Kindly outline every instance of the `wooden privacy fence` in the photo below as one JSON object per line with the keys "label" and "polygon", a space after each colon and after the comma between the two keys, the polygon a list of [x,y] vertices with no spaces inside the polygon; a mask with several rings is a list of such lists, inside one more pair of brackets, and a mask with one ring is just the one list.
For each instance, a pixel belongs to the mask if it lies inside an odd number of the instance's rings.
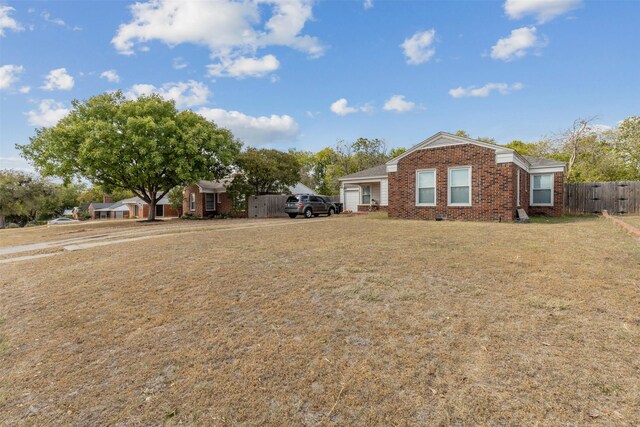
{"label": "wooden privacy fence", "polygon": [[287,215],[284,211],[284,207],[288,196],[284,195],[263,195],[259,196],[249,196],[247,209],[249,218],[265,218],[286,217]]}
{"label": "wooden privacy fence", "polygon": [[564,198],[563,205],[564,213],[571,214],[578,214],[599,213],[606,209],[611,214],[640,214],[640,181],[621,181],[619,182],[601,182],[585,183],[565,184],[564,189]]}
{"label": "wooden privacy fence", "polygon": [[[287,215],[284,211],[286,201],[289,196],[285,195],[263,195],[259,196],[252,196],[248,198],[247,210],[248,218],[268,218],[287,217]],[[334,203],[340,202],[340,195],[337,196],[321,196],[324,198]]]}

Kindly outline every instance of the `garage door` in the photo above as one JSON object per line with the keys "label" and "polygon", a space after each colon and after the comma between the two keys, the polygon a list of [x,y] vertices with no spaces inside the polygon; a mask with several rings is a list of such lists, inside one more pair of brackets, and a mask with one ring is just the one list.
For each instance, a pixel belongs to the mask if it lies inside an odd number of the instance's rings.
{"label": "garage door", "polygon": [[359,195],[359,191],[360,190],[357,189],[353,190],[346,190],[344,191],[345,203],[344,209],[347,210],[353,211],[357,211]]}

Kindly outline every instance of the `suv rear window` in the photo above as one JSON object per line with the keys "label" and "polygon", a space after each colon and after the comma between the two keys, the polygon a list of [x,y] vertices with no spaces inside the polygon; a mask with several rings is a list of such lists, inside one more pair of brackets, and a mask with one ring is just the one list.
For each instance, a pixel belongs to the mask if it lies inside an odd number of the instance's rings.
{"label": "suv rear window", "polygon": [[298,202],[298,200],[297,196],[291,195],[291,197],[290,195],[286,201],[286,203],[293,203]]}

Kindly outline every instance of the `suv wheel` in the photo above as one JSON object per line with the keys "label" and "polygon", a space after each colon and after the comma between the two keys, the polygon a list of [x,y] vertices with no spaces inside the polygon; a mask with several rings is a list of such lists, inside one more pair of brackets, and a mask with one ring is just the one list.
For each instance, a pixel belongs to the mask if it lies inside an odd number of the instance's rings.
{"label": "suv wheel", "polygon": [[304,212],[305,219],[306,218],[311,218],[313,215],[312,209],[311,208],[307,208]]}
{"label": "suv wheel", "polygon": [[289,213],[288,216],[293,219],[296,218],[297,214],[295,213]]}
{"label": "suv wheel", "polygon": [[335,212],[334,208],[330,208],[328,212],[328,216],[330,216],[334,214]]}

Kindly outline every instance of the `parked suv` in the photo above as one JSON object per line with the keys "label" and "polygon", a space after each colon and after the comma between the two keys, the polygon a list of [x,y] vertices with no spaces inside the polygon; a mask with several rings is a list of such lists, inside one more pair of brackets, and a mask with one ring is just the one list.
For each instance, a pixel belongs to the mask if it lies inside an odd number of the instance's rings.
{"label": "parked suv", "polygon": [[334,204],[321,196],[305,194],[296,194],[288,197],[285,206],[285,211],[289,216],[290,218],[294,218],[299,214],[303,215],[307,218],[316,217],[323,213],[329,216],[333,215],[336,211],[336,208]]}

